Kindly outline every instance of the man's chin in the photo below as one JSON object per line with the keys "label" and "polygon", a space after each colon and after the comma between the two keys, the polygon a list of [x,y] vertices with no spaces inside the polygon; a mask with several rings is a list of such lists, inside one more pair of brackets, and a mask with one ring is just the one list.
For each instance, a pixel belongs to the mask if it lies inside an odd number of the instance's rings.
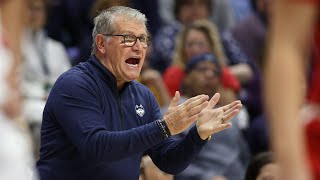
{"label": "man's chin", "polygon": [[139,77],[139,75],[130,75],[132,76],[128,76],[127,79],[128,82],[135,80],[137,80]]}

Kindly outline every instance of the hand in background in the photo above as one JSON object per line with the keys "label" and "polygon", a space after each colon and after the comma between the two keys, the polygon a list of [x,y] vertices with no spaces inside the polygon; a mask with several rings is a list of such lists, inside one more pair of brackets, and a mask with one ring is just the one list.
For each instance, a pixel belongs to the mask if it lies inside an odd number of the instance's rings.
{"label": "hand in background", "polygon": [[156,87],[159,87],[163,82],[161,74],[157,71],[153,69],[147,69],[143,71],[141,75],[141,81],[143,84],[147,84],[152,85]]}

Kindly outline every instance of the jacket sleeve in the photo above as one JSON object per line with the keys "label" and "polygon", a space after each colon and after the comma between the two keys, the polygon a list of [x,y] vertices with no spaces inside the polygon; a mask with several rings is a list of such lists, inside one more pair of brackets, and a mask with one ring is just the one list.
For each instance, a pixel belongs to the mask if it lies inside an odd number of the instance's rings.
{"label": "jacket sleeve", "polygon": [[53,88],[47,104],[50,108],[44,111],[44,113],[55,118],[71,142],[78,150],[85,160],[86,159],[101,161],[116,161],[143,152],[164,140],[161,132],[156,123],[152,121],[142,126],[128,130],[120,131],[110,131],[104,122],[106,117],[104,116],[101,108],[99,102],[100,99],[94,82],[85,78],[80,75],[64,75],[64,76],[58,80],[56,84]]}
{"label": "jacket sleeve", "polygon": [[167,140],[149,150],[147,153],[152,159],[158,168],[165,172],[172,174],[176,174],[181,172],[188,167],[192,160],[200,151],[207,141],[202,140],[199,136],[195,126],[191,128],[186,136],[180,139],[177,139],[173,137],[168,138]]}
{"label": "jacket sleeve", "polygon": [[[147,151],[147,153],[152,159],[156,166],[163,171],[172,174],[176,174],[182,171],[188,167],[192,160],[200,151],[207,141],[203,141],[200,137],[195,126],[193,126],[185,136],[181,138],[177,138],[176,136],[168,138],[168,139],[154,146]],[[155,99],[152,95],[150,101],[151,102],[150,106],[153,110],[152,116],[154,116],[149,119],[155,119],[159,118],[158,115],[159,108]]]}

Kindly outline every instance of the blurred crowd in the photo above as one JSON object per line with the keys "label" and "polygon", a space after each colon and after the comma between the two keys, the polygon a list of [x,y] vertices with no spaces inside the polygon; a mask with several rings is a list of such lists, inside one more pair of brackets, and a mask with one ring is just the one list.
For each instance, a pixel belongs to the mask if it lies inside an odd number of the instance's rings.
{"label": "blurred crowd", "polygon": [[[187,169],[178,175],[174,176],[163,173],[154,165],[148,156],[143,159],[141,165],[141,179],[214,180],[224,179],[233,180],[244,179],[248,167],[255,168],[247,165],[262,153],[270,151],[268,139],[268,134],[261,93],[263,56],[265,51],[265,39],[268,28],[268,17],[271,0],[91,0],[22,0],[24,8],[18,6],[21,10],[19,18],[21,22],[21,32],[13,33],[6,21],[6,10],[1,8],[0,35],[0,70],[1,74],[0,103],[1,107],[0,120],[0,179],[38,179],[33,169],[34,163],[39,158],[41,120],[45,103],[51,88],[59,76],[68,69],[88,59],[91,55],[93,19],[98,13],[109,7],[119,5],[132,7],[138,9],[145,14],[148,19],[148,29],[152,40],[149,46],[144,66],[138,81],[149,87],[156,97],[161,108],[165,110],[177,90],[186,98],[202,94],[212,96],[218,91],[221,95],[219,106],[225,105],[237,99],[241,100],[244,107],[239,114],[232,120],[233,127],[215,135]],[[14,170],[7,170],[4,158],[13,165]],[[16,173],[25,171],[28,175],[19,177]],[[1,6],[8,2],[17,0],[0,0]],[[24,157],[9,157],[15,153],[19,153]],[[26,162],[24,166],[17,162],[21,158]],[[21,43],[21,53],[12,53],[18,51]],[[17,103],[12,105],[8,101]],[[29,167],[27,171],[23,169]]]}

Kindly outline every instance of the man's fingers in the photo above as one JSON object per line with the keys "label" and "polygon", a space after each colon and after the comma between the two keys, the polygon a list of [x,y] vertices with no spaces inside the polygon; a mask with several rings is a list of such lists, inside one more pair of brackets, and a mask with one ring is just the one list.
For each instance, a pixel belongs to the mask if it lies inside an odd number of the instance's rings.
{"label": "man's fingers", "polygon": [[186,123],[188,126],[195,122],[196,121],[204,115],[201,111],[206,107],[208,106],[208,102],[204,102],[204,103],[192,109],[188,112],[188,118],[186,119]]}
{"label": "man's fingers", "polygon": [[225,111],[224,112],[225,115],[227,115],[233,111],[237,109],[240,110],[242,108],[242,104],[236,104],[236,105]]}
{"label": "man's fingers", "polygon": [[190,117],[194,115],[198,115],[198,119],[202,114],[200,112],[205,108],[208,106],[208,102],[207,101],[203,102],[203,103],[193,107],[187,112],[187,116]]}
{"label": "man's fingers", "polygon": [[197,121],[200,115],[198,114],[194,114],[196,115],[193,115],[186,120],[186,124],[190,125],[196,121]]}
{"label": "man's fingers", "polygon": [[178,106],[186,110],[186,112],[190,111],[193,108],[197,106],[202,104],[208,100],[210,98],[206,95],[200,95],[196,96],[192,98],[189,99],[183,103]]}
{"label": "man's fingers", "polygon": [[[180,112],[185,112],[189,114],[190,117],[192,115],[198,113],[208,105],[208,102],[209,96],[205,95],[200,95],[189,99],[184,103],[179,105],[179,109],[183,111]],[[199,106],[201,106],[201,107],[199,110]]]}
{"label": "man's fingers", "polygon": [[225,112],[234,106],[239,105],[237,104],[241,104],[241,101],[239,100],[237,100],[233,102],[222,107],[223,111]]}
{"label": "man's fingers", "polygon": [[178,104],[178,100],[180,97],[179,93],[176,92],[175,96],[172,101],[168,110],[164,117],[166,120],[169,129],[172,134],[180,133],[181,132],[191,125],[193,122],[197,120],[197,116],[196,115],[200,113],[208,104],[208,101],[207,101],[209,97],[206,95],[201,95],[191,98],[187,100],[189,102],[185,102],[179,105],[176,104]]}
{"label": "man's fingers", "polygon": [[230,128],[232,125],[232,123],[227,123],[219,125],[215,132],[215,133],[218,132],[219,132],[226,129]]}
{"label": "man's fingers", "polygon": [[176,107],[178,105],[180,98],[180,94],[178,90],[177,92],[176,90],[175,95],[171,101],[170,105],[169,105],[168,109],[174,107]]}
{"label": "man's fingers", "polygon": [[230,121],[233,117],[239,113],[241,111],[238,109],[236,109],[234,110],[228,114],[223,116],[223,124],[225,124]]}
{"label": "man's fingers", "polygon": [[211,98],[207,107],[205,108],[212,109],[213,109],[215,105],[219,102],[220,96],[220,94],[219,93],[215,93],[215,95]]}

